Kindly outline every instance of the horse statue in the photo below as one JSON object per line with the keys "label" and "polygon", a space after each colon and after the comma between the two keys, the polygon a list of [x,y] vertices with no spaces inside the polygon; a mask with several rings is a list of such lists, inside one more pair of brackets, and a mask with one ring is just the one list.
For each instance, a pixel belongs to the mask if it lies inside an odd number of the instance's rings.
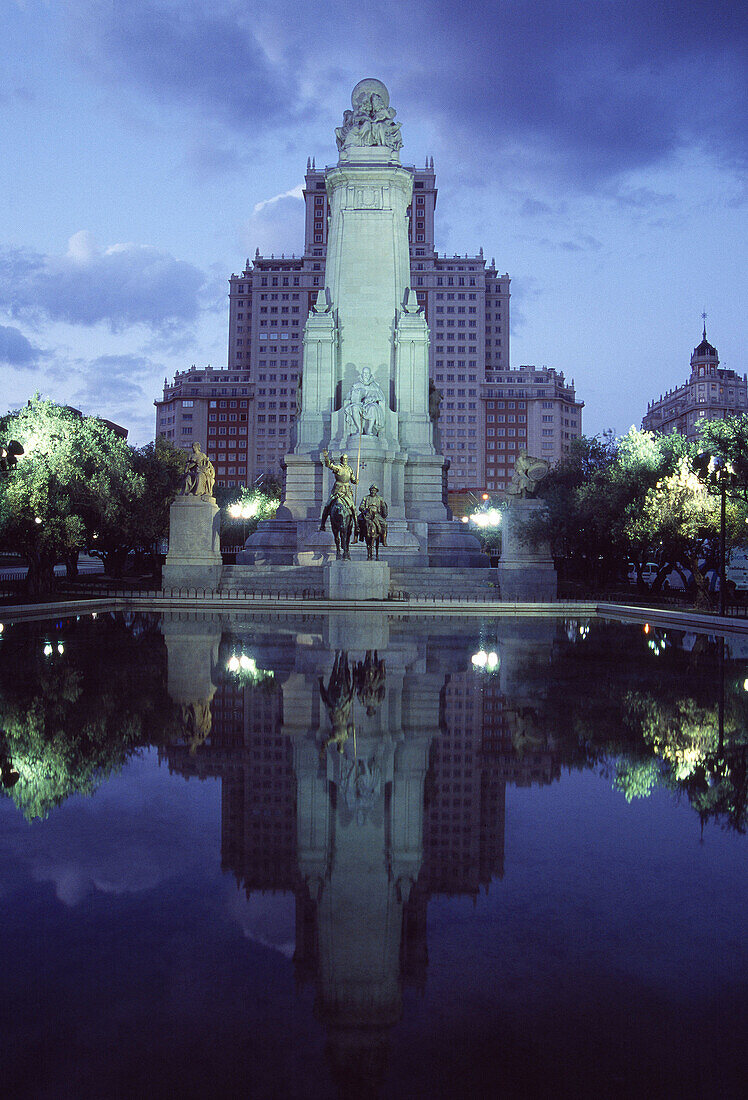
{"label": "horse statue", "polygon": [[350,543],[355,527],[355,510],[345,497],[335,497],[331,503],[329,513],[336,550],[336,559],[350,560]]}
{"label": "horse statue", "polygon": [[367,560],[373,560],[373,551],[376,550],[376,560],[379,560],[379,545],[387,546],[387,522],[388,508],[376,485],[371,485],[369,494],[362,502],[359,509],[358,524],[358,538],[367,544]]}

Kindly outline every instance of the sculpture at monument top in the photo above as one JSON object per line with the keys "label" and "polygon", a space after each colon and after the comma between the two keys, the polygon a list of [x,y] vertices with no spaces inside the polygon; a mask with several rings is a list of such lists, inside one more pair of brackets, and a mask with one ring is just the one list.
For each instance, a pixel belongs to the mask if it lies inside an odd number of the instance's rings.
{"label": "sculpture at monument top", "polygon": [[338,149],[341,151],[355,147],[388,147],[395,153],[402,147],[401,126],[394,119],[397,111],[389,106],[389,94],[385,85],[380,81],[373,78],[366,78],[358,83],[353,90],[351,97],[352,110],[344,110],[343,123],[335,132]]}
{"label": "sculpture at monument top", "polygon": [[384,427],[385,393],[374,379],[369,367],[364,367],[359,370],[360,380],[352,386],[343,405],[345,430],[351,435],[358,434],[378,436]]}
{"label": "sculpture at monument top", "polygon": [[531,456],[524,447],[518,455],[510,484],[506,488],[507,495],[522,499],[534,497],[542,481],[548,474],[551,464],[545,459]]}
{"label": "sculpture at monument top", "polygon": [[201,449],[199,443],[195,442],[192,446],[192,452],[187,461],[179,491],[179,495],[192,495],[204,500],[212,499],[215,480],[215,469],[207,456]]}

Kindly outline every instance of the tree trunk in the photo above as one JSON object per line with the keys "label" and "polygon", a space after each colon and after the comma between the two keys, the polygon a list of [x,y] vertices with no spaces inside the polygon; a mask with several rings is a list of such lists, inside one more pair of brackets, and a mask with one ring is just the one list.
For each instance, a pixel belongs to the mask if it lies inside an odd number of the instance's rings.
{"label": "tree trunk", "polygon": [[77,579],[79,572],[78,566],[79,560],[79,551],[77,549],[65,557],[66,577],[69,580]]}
{"label": "tree trunk", "polygon": [[44,596],[53,592],[56,584],[54,570],[54,561],[46,556],[38,554],[28,555],[28,569],[26,579],[26,591],[29,596],[34,597]]}
{"label": "tree trunk", "polygon": [[708,578],[703,574],[699,568],[697,559],[692,557],[690,564],[696,589],[695,608],[701,610],[710,611],[714,611],[714,602],[710,591]]}
{"label": "tree trunk", "polygon": [[102,552],[102,558],[104,573],[114,578],[120,578],[123,573],[128,554],[128,549],[118,548],[113,550]]}

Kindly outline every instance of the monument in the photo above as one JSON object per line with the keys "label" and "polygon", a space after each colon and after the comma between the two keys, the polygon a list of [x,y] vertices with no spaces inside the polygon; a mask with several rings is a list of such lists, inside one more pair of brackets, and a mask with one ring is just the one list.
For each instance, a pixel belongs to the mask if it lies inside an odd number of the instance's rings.
{"label": "monument", "polygon": [[534,517],[546,510],[545,502],[536,497],[537,490],[550,469],[548,460],[531,456],[524,448],[518,455],[512,479],[506,491],[510,506],[504,510],[502,522],[502,547],[498,570],[501,597],[502,601],[546,602],[555,600],[557,595],[557,576],[550,548],[546,541],[534,542],[528,530]]}
{"label": "monument", "polygon": [[213,465],[198,444],[194,443],[184,473],[179,491],[170,509],[169,547],[163,570],[163,588],[218,588],[221,580],[222,560],[220,549],[220,513],[213,495],[215,473]]}
{"label": "monument", "polygon": [[381,545],[381,562],[366,562],[369,571],[388,566],[487,566],[478,541],[453,520],[445,502],[445,460],[434,441],[438,411],[429,389],[429,329],[410,283],[408,210],[412,200],[413,172],[400,164],[401,132],[384,83],[371,77],[356,84],[341,126],[336,131],[339,163],[324,173],[330,208],[325,280],[304,328],[303,378],[293,451],[285,456],[286,476],[283,502],[274,519],[263,522],[249,539],[237,562],[259,565],[327,565],[352,582],[351,567],[364,554],[363,545],[356,548],[353,562],[337,561],[330,533],[320,529],[320,520],[337,474],[325,454],[347,455],[354,480],[349,479],[357,509],[359,479],[376,484],[388,506],[386,542]]}

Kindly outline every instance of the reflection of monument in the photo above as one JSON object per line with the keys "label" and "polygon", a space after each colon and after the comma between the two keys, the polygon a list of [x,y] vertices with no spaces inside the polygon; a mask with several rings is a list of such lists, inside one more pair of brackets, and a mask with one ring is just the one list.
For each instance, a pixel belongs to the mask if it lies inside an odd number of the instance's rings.
{"label": "reflection of monument", "polygon": [[400,166],[401,133],[384,84],[369,78],[353,88],[351,109],[336,132],[340,163],[326,170],[326,187],[331,207],[324,284],[305,326],[302,398],[293,453],[287,454],[284,502],[273,520],[265,521],[248,541],[244,561],[269,564],[321,564],[331,557],[330,535],[318,532],[319,518],[330,491],[331,477],[319,460],[324,449],[355,456],[354,469],[365,463],[367,481],[376,482],[390,507],[387,561],[404,565],[487,565],[477,540],[449,518],[443,494],[444,457],[435,450],[428,387],[429,329],[411,288],[407,212],[413,196],[413,171]]}
{"label": "reflection of monument", "polygon": [[[356,637],[347,617],[305,621],[303,636],[289,632],[284,645],[261,638],[246,642],[257,664],[276,671],[270,685],[240,688],[226,675],[213,702],[213,726],[208,741],[191,754],[188,744],[167,749],[170,767],[187,775],[222,777],[222,862],[247,889],[294,891],[296,898],[296,975],[316,983],[317,1009],[328,1030],[328,1053],[334,1077],[366,1095],[382,1076],[386,1063],[389,1030],[400,1017],[403,982],[423,985],[427,973],[427,902],[434,893],[474,895],[504,871],[504,799],[507,774],[516,782],[549,782],[554,768],[538,771],[537,753],[518,763],[513,750],[513,707],[526,704],[520,681],[522,663],[537,644],[548,653],[554,624],[544,624],[538,636],[511,625],[512,637],[498,643],[506,660],[506,674],[488,681],[471,665],[469,642],[452,634],[422,637],[424,624],[390,623],[386,616],[358,616]],[[212,662],[215,623],[194,627],[195,654],[191,657],[184,642],[190,631],[166,629],[171,685],[205,681],[196,671],[195,661]],[[176,673],[178,660],[186,662],[187,676]]]}

